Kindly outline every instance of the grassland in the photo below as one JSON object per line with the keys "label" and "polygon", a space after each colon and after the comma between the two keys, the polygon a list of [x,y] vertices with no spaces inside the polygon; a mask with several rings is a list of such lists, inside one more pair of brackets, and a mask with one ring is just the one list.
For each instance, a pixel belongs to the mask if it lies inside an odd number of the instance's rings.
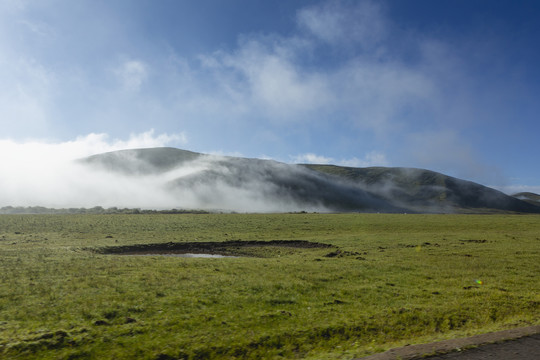
{"label": "grassland", "polygon": [[[436,340],[540,323],[540,216],[501,215],[257,214],[157,214],[149,215],[0,215],[0,358],[27,359],[156,359],[271,358],[347,359],[381,351],[392,346]],[[206,242],[232,240],[305,240],[333,245],[334,248],[264,248],[252,257],[214,259],[111,255],[96,253],[103,247],[172,242]]]}

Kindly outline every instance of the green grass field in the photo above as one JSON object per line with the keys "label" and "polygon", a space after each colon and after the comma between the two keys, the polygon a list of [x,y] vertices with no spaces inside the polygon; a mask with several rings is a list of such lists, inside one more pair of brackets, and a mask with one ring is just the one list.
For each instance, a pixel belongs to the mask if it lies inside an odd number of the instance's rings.
{"label": "green grass field", "polygon": [[[221,359],[268,358],[349,359],[382,351],[390,347],[455,337],[540,323],[540,216],[506,215],[261,214],[157,214],[149,215],[0,215],[0,359]],[[104,255],[97,252],[101,247],[140,244],[175,242],[206,242],[227,240],[304,240],[334,245],[334,248],[262,248],[252,257],[214,259],[149,256]]]}

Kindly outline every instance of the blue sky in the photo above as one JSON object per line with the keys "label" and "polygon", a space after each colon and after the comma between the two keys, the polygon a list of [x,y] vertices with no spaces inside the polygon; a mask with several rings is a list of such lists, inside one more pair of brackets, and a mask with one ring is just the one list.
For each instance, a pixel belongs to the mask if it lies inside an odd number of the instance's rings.
{"label": "blue sky", "polygon": [[127,147],[173,146],[200,152],[274,159],[278,161],[328,163],[352,166],[398,166],[426,168],[512,192],[526,190],[540,192],[540,118],[540,46],[540,4],[535,1],[425,1],[324,1],[200,0],[196,1],[60,0],[23,1],[0,0],[0,147],[2,161],[14,163],[17,153],[69,154],[75,157]]}

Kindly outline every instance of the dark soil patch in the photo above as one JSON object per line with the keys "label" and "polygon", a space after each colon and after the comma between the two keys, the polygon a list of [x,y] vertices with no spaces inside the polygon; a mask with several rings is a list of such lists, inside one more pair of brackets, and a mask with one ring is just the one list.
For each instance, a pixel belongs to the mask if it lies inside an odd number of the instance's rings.
{"label": "dark soil patch", "polygon": [[262,241],[249,241],[233,240],[235,241],[213,242],[193,242],[175,243],[171,242],[165,243],[141,244],[121,246],[114,246],[92,249],[94,251],[102,254],[123,255],[159,255],[182,254],[201,254],[231,256],[239,256],[270,257],[283,254],[283,255],[303,249],[336,248],[332,245],[302,240],[284,240]]}

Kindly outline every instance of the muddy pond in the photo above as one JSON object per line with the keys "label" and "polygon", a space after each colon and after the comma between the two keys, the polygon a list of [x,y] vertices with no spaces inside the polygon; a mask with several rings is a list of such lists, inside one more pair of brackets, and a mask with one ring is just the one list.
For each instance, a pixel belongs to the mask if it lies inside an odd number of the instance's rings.
{"label": "muddy pond", "polygon": [[328,244],[299,240],[247,241],[235,240],[237,241],[211,242],[178,242],[140,244],[121,246],[111,246],[93,249],[94,252],[111,255],[134,256],[163,256],[189,258],[226,258],[249,257],[273,257],[282,254],[294,253],[304,249],[334,248],[335,246]]}

